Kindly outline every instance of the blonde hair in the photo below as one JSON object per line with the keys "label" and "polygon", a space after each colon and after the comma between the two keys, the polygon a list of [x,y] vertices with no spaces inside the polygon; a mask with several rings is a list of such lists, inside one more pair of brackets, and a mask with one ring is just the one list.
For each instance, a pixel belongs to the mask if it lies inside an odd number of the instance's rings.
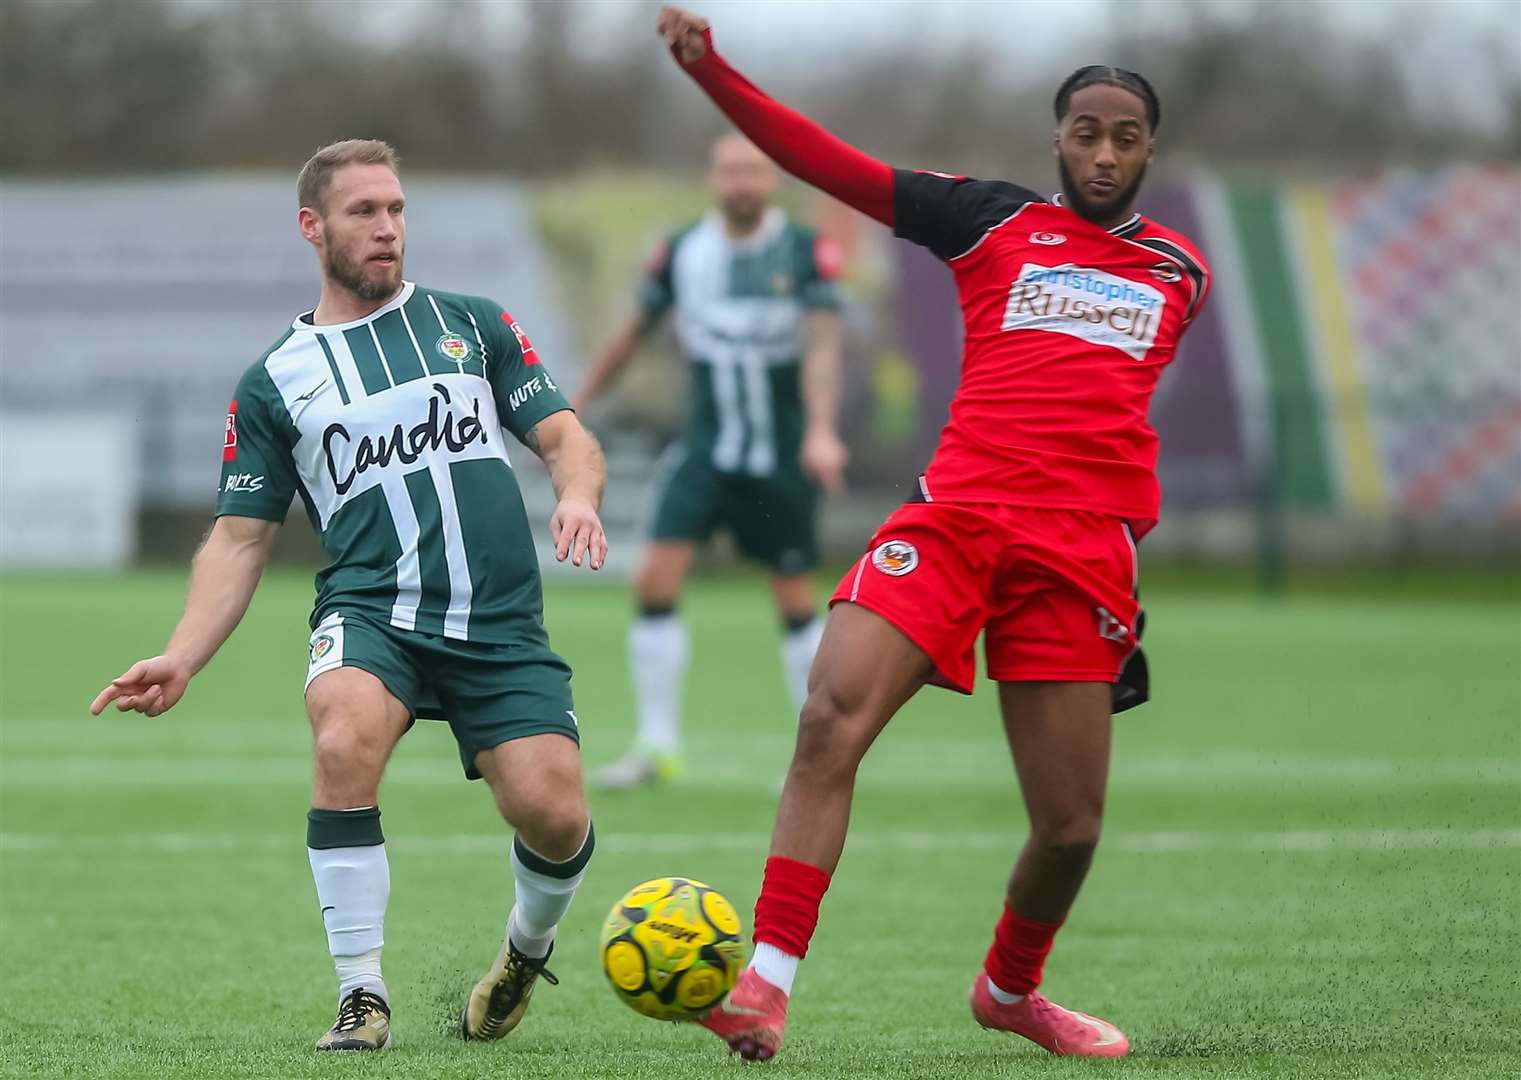
{"label": "blonde hair", "polygon": [[399,173],[399,158],[393,147],[381,140],[350,139],[332,143],[317,150],[303,166],[298,176],[297,185],[298,205],[322,213],[333,175],[338,169],[351,164],[381,164]]}

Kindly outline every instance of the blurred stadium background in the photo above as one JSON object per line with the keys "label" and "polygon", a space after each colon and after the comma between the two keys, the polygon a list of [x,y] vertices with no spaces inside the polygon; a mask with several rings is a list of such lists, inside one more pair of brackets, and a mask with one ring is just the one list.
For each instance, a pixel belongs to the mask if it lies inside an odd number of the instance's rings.
{"label": "blurred stadium background", "polygon": [[[401,149],[411,201],[410,277],[501,298],[529,328],[565,386],[629,306],[634,272],[657,237],[703,211],[702,153],[722,122],[651,44],[652,6],[638,3],[246,3],[197,0],[4,1],[0,15],[0,397],[6,435],[5,502],[38,510],[4,516],[2,563],[115,566],[185,555],[205,525],[224,403],[238,374],[315,294],[314,262],[293,229],[293,173],[312,148],[340,134],[385,137]],[[765,84],[892,162],[1051,185],[1048,89],[1068,68],[1101,55],[1153,74],[1166,106],[1158,160],[1142,209],[1197,238],[1214,263],[1218,289],[1155,401],[1168,512],[1147,556],[1254,563],[1272,576],[1288,561],[1481,562],[1514,559],[1521,534],[1521,43],[1513,3],[1199,3],[1074,3],[1055,17],[1033,4],[885,4],[873,30],[858,27],[859,4],[715,3],[729,45]],[[854,451],[852,499],[827,513],[831,553],[846,560],[927,459],[957,377],[958,325],[949,276],[928,256],[795,184],[785,190],[790,209],[838,236],[851,256],[846,425]],[[681,424],[684,371],[661,338],[612,401],[589,417],[608,443],[616,477],[608,509],[622,566],[632,557],[649,462]],[[548,498],[538,470],[526,469],[530,501]]]}
{"label": "blurred stadium background", "polygon": [[[1141,209],[1197,238],[1216,270],[1216,293],[1155,398],[1166,508],[1143,553],[1158,701],[1119,726],[1109,840],[1052,967],[1053,993],[1127,1023],[1167,1077],[1515,1076],[1521,793],[1521,37],[1515,0],[900,2],[707,1],[724,49],[762,85],[893,163],[1052,185],[1050,90],[1076,65],[1108,59],[1150,74],[1164,103],[1158,156]],[[316,545],[298,512],[245,625],[171,718],[88,721],[84,706],[100,684],[167,635],[181,604],[185,560],[208,524],[226,402],[238,375],[317,294],[315,260],[295,232],[294,172],[315,146],[348,135],[388,138],[404,156],[410,278],[501,299],[568,388],[631,302],[636,271],[655,240],[705,209],[704,153],[723,123],[662,54],[649,2],[0,0],[0,954],[0,1075],[325,1076],[304,1048],[328,1017],[330,984],[299,840],[309,766],[297,698]],[[1079,1073],[971,1033],[962,1002],[1022,821],[986,687],[973,699],[920,694],[862,770],[854,834],[799,995],[797,1043],[777,1075],[971,1077]],[[610,898],[655,872],[706,876],[748,911],[792,734],[763,587],[717,551],[689,602],[697,654],[689,692],[692,768],[675,789],[595,800],[600,850],[556,957],[565,985],[513,1039],[514,1076],[710,1077],[719,1059],[702,1034],[642,1022],[595,988],[594,929]],[[957,377],[958,320],[948,274],[874,225],[789,183],[782,200],[849,252],[845,416],[852,494],[824,510],[830,558],[849,561],[927,459]],[[477,1076],[485,1066],[439,1027],[498,928],[507,877],[500,830],[460,781],[446,732],[426,724],[409,737],[386,781],[386,822],[397,838],[387,966],[409,1010],[388,1075]],[[685,371],[660,337],[588,419],[609,449],[613,575],[549,581],[550,632],[572,663],[590,762],[611,758],[631,727],[622,638],[651,462],[682,424]],[[515,455],[532,516],[548,518],[549,486],[530,455]],[[901,950],[927,888],[944,925]]]}

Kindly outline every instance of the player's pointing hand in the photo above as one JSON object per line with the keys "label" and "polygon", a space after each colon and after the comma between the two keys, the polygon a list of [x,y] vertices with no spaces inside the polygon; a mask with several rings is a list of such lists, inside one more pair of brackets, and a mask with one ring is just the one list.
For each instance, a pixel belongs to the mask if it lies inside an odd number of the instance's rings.
{"label": "player's pointing hand", "polygon": [[182,697],[192,673],[187,667],[169,657],[162,655],[140,661],[114,680],[96,696],[90,707],[91,715],[98,715],[114,700],[118,711],[136,711],[149,716],[158,716],[174,706]]}
{"label": "player's pointing hand", "polygon": [[662,6],[657,21],[657,31],[682,63],[691,64],[700,59],[708,50],[703,36],[710,26],[708,20],[685,10],[671,6]]}

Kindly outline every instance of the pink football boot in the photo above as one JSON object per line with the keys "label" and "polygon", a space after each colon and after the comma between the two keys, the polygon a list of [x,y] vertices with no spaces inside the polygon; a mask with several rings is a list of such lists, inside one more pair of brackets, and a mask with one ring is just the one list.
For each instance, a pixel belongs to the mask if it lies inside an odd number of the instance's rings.
{"label": "pink football boot", "polygon": [[746,1061],[765,1061],[774,1056],[781,1047],[786,1019],[788,997],[782,990],[763,979],[749,968],[745,968],[730,994],[700,1018],[699,1022],[726,1042],[730,1050]]}
{"label": "pink football boot", "polygon": [[986,974],[980,972],[973,984],[969,1000],[973,1017],[983,1028],[1013,1032],[1028,1039],[1054,1054],[1065,1056],[1122,1057],[1128,1055],[1129,1043],[1125,1035],[1111,1024],[1103,1020],[1059,1006],[1036,992],[1027,993],[1020,1001],[1010,1004],[999,1003],[991,994]]}

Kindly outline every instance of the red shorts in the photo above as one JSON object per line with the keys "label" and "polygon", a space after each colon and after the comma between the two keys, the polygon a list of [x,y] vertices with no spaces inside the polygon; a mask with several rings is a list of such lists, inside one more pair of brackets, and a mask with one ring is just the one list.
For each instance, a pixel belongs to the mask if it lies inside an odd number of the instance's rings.
{"label": "red shorts", "polygon": [[1128,525],[1120,518],[1095,512],[981,504],[907,503],[880,526],[863,557],[845,576],[830,601],[857,603],[886,619],[919,646],[937,666],[936,683],[971,694],[976,674],[974,646],[979,633],[986,630],[985,651],[989,676],[996,681],[1085,681],[1114,683],[1137,643],[1134,632],[1139,610],[1136,594],[1138,567],[1135,545]]}

